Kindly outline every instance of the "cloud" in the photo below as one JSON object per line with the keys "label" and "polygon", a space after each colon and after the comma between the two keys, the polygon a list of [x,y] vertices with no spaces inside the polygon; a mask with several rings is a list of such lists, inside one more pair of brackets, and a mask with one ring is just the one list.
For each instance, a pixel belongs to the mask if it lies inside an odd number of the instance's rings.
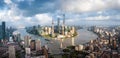
{"label": "cloud", "polygon": [[35,19],[39,21],[40,24],[42,24],[46,25],[51,24],[52,20],[52,16],[51,16],[48,14],[36,14],[35,17]]}
{"label": "cloud", "polygon": [[10,0],[4,0],[5,3],[9,5],[10,4],[13,2]]}
{"label": "cloud", "polygon": [[26,17],[22,15],[18,14],[20,15],[15,14],[14,11],[16,10],[3,10],[5,11],[0,11],[0,21],[5,21],[9,24],[7,25],[10,26],[18,27],[18,28],[22,26],[23,27],[28,26],[39,25],[37,24],[44,25],[51,24],[52,19],[52,15],[51,17],[49,13],[37,14],[31,17]]}
{"label": "cloud", "polygon": [[22,26],[22,28],[26,26],[31,26],[39,24],[43,25],[52,24],[50,23],[52,20],[52,15],[51,17],[49,13],[38,13],[34,15],[30,16],[24,16],[24,11],[20,9],[19,10],[18,4],[17,4],[10,0],[5,0],[3,1],[7,4],[6,5],[3,9],[0,10],[0,21],[6,21],[8,26],[13,26],[14,27],[21,28]]}
{"label": "cloud", "polygon": [[104,16],[100,15],[102,16],[90,17],[85,18],[85,20],[109,20],[110,18],[110,16]]}
{"label": "cloud", "polygon": [[24,11],[25,11],[24,16],[33,16],[40,13],[52,13],[59,9],[58,5],[59,7],[59,3],[58,0],[30,0],[32,1],[28,0],[23,0],[25,1],[17,2],[18,8]]}
{"label": "cloud", "polygon": [[[58,17],[62,20],[63,18],[62,16],[64,12],[66,16],[65,19],[66,17],[66,24],[83,24],[87,21],[105,21],[109,20],[113,21],[118,20],[116,21],[120,20],[120,0],[47,0],[49,1],[43,0],[3,0],[4,3],[2,4],[5,5],[0,8],[0,21],[6,21],[9,27],[10,26],[21,27],[37,25],[37,24],[44,25],[51,25],[51,22],[53,18],[55,21],[56,23],[56,21],[58,18]],[[1,4],[3,2],[0,2],[0,6]],[[82,22],[80,21],[84,21],[84,23]]]}
{"label": "cloud", "polygon": [[8,4],[4,7],[4,8],[0,10],[0,17],[1,21],[8,21],[13,22],[11,21],[16,21],[20,20],[22,16],[22,11],[16,6],[18,5],[14,3],[10,0],[4,0],[4,3]]}
{"label": "cloud", "polygon": [[120,0],[62,0],[62,2],[60,3],[62,3],[61,7],[63,11],[68,12],[74,12],[78,13],[85,12],[94,11],[98,11],[108,9],[120,9]]}

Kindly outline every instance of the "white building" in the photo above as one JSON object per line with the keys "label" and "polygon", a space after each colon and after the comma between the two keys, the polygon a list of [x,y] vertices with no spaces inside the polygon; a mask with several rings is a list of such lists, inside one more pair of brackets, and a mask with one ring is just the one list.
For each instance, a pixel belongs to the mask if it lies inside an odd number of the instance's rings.
{"label": "white building", "polygon": [[15,53],[15,47],[13,46],[9,46],[9,58],[16,58]]}

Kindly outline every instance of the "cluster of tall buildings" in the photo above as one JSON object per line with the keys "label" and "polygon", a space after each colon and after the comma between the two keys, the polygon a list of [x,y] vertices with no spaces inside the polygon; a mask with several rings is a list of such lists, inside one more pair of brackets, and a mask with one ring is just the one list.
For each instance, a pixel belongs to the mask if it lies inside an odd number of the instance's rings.
{"label": "cluster of tall buildings", "polygon": [[2,25],[0,27],[0,41],[1,39],[0,44],[0,58],[48,58],[48,49],[47,45],[43,46],[41,46],[41,42],[40,39],[33,40],[30,36],[26,36],[25,35],[24,40],[22,40],[20,32],[16,31],[14,31],[16,30],[10,27],[8,27],[10,28],[6,27],[6,23],[4,22],[2,22]]}
{"label": "cluster of tall buildings", "polygon": [[[120,27],[115,27],[117,26],[113,27],[99,27],[93,26],[95,27],[90,27],[91,31],[95,33],[97,36],[98,34],[98,38],[93,40],[91,40],[88,42],[87,43],[73,46],[74,48],[69,49],[70,48],[66,48],[69,50],[68,51],[66,50],[68,55],[65,56],[68,57],[71,56],[69,57],[84,58],[120,58]],[[63,51],[64,53],[65,54],[67,53]],[[62,55],[64,56],[66,55],[64,55]]]}
{"label": "cluster of tall buildings", "polygon": [[[54,22],[56,21],[52,20],[52,26],[42,26],[36,27],[38,26],[31,28],[27,28],[28,33],[30,33],[34,34],[35,30],[37,30],[38,34],[38,35],[52,37],[72,37],[76,35],[77,35],[77,34],[75,26],[69,26],[65,25],[65,15],[63,15],[63,19],[58,18],[57,21],[57,26]],[[61,22],[62,19],[62,24]]]}
{"label": "cluster of tall buildings", "polygon": [[6,29],[5,22],[2,22],[2,39],[5,39],[6,37]]}
{"label": "cluster of tall buildings", "polygon": [[[97,34],[99,38],[98,38],[94,40],[90,41],[90,43],[88,43],[89,49],[92,49],[89,51],[93,52],[89,54],[93,54],[92,57],[94,58],[98,57],[96,58],[100,57],[98,58],[120,58],[120,49],[119,44],[120,46],[119,38],[120,40],[119,35],[120,37],[119,32],[117,28],[118,27],[94,27],[93,30],[93,32]],[[90,55],[86,56],[89,58],[92,56]]]}
{"label": "cluster of tall buildings", "polygon": [[[33,40],[30,36],[26,36],[25,35],[24,40],[20,40],[20,42],[18,41],[14,41],[14,39],[11,43],[11,41],[6,43],[8,44],[1,47],[0,48],[0,52],[1,57],[6,58],[48,58],[48,50],[49,52],[47,45],[43,46],[41,46],[41,42],[40,39]],[[3,53],[2,55],[1,53],[2,51]]]}
{"label": "cluster of tall buildings", "polygon": [[6,27],[5,22],[2,22],[1,26],[0,27],[0,33],[1,37],[0,38],[2,39],[6,39]]}
{"label": "cluster of tall buildings", "polygon": [[41,57],[44,58],[48,58],[48,47],[46,46],[41,46],[41,42],[40,39],[32,40],[30,36],[25,36],[24,38],[24,42],[23,46],[25,49],[25,56],[26,58],[29,57],[33,58],[31,57],[36,58],[38,57],[39,58]]}
{"label": "cluster of tall buildings", "polygon": [[6,22],[3,21],[1,25],[0,26],[0,42],[8,42],[11,37],[13,36],[13,32],[15,31],[15,28],[10,27],[6,27]]}

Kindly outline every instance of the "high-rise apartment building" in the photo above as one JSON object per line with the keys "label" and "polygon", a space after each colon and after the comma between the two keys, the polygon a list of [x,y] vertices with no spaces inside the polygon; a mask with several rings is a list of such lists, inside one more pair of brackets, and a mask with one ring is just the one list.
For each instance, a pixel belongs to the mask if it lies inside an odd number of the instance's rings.
{"label": "high-rise apartment building", "polygon": [[36,42],[36,51],[42,50],[41,49],[41,44],[40,39],[37,39]]}
{"label": "high-rise apartment building", "polygon": [[25,45],[24,43],[25,47],[29,47],[30,45],[31,37],[29,36],[25,36],[24,39]]}
{"label": "high-rise apartment building", "polygon": [[6,26],[4,20],[2,23],[2,39],[6,39]]}
{"label": "high-rise apartment building", "polygon": [[15,53],[15,47],[13,46],[9,46],[9,58],[16,58]]}
{"label": "high-rise apartment building", "polygon": [[30,45],[31,50],[35,50],[36,46],[35,40],[31,40]]}

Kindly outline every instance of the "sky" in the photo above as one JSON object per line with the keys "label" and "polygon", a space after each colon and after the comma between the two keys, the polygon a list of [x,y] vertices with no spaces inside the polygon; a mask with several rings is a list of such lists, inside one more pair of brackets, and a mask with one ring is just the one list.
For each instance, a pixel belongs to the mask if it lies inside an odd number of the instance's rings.
{"label": "sky", "polygon": [[44,25],[51,25],[52,18],[55,22],[56,22],[58,18],[63,19],[63,16],[61,15],[65,14],[66,24],[71,25],[82,25],[86,24],[91,25],[89,24],[94,25],[98,24],[105,25],[111,25],[113,24],[120,25],[120,0],[0,0],[0,22],[5,21],[8,26],[21,27],[37,25],[37,24]]}

